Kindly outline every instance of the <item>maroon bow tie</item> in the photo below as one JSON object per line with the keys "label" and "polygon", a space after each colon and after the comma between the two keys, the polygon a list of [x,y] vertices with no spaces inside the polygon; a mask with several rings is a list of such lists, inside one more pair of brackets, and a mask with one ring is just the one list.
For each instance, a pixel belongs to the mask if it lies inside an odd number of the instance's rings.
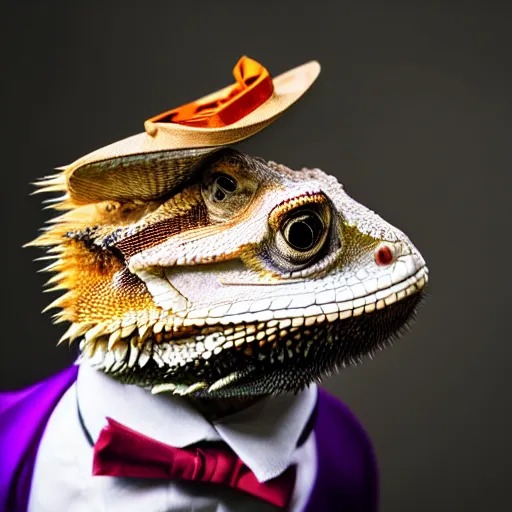
{"label": "maroon bow tie", "polygon": [[184,449],[176,448],[141,434],[119,423],[111,418],[107,418],[109,425],[103,428],[94,446],[93,475],[145,478],[178,479],[192,481],[206,482],[228,486],[248,493],[282,508],[287,507],[295,483],[295,467],[290,467],[280,476],[264,483],[260,483],[250,469],[228,448],[195,447]]}

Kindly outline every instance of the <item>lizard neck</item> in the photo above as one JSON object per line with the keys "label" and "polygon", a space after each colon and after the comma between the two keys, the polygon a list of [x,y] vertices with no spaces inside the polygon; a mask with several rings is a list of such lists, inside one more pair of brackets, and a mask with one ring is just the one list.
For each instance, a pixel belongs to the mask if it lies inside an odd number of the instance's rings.
{"label": "lizard neck", "polygon": [[206,418],[210,422],[218,420],[247,408],[252,405],[267,397],[269,395],[257,395],[253,396],[246,396],[223,398],[188,398],[189,403]]}

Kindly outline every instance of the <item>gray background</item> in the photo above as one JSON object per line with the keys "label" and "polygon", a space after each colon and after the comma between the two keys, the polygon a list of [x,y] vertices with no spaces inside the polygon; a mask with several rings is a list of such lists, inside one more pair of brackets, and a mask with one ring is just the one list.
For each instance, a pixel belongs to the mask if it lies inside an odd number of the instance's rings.
{"label": "gray background", "polygon": [[506,2],[315,2],[140,2],[147,7],[130,8],[128,2],[88,2],[81,9],[57,2],[5,2],[0,19],[1,55],[2,277],[0,388],[21,387],[53,373],[73,360],[74,352],[54,344],[64,329],[50,325],[50,314],[39,314],[52,297],[40,293],[45,277],[35,271],[42,266],[31,261],[42,254],[33,249],[21,249],[50,215],[40,211],[39,197],[29,197],[30,181],[99,147],[142,130],[144,119],[226,85],[236,59],[244,53],[261,61],[274,75],[310,59],[318,59],[324,67],[319,79],[303,100],[271,127],[240,146],[244,151],[294,166],[316,166],[339,177],[350,194],[408,233],[427,259],[431,273],[430,295],[410,333],[375,359],[325,381],[325,385],[351,406],[371,434],[381,466],[382,511],[452,511],[511,510],[508,501],[511,466],[511,342],[506,318],[510,313],[510,121],[511,117],[510,10]]}

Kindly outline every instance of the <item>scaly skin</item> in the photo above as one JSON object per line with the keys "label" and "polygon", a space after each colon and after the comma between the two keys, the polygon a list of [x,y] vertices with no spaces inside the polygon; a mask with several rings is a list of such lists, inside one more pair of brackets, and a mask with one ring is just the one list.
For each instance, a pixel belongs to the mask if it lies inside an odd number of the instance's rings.
{"label": "scaly skin", "polygon": [[[47,247],[56,261],[48,269],[57,273],[49,282],[67,292],[50,306],[61,308],[55,320],[72,322],[63,339],[79,340],[83,360],[122,381],[147,387],[154,392],[166,391],[199,397],[260,395],[300,389],[342,365],[352,364],[391,342],[413,316],[429,277],[425,262],[407,236],[349,197],[335,178],[317,169],[296,171],[227,148],[202,158],[187,178],[175,183],[167,176],[156,192],[127,195],[122,175],[117,199],[95,200],[95,191],[82,187],[79,201],[70,197],[70,187],[81,187],[63,174],[41,181],[41,190],[65,192],[54,207],[65,210],[33,244]],[[164,152],[154,155],[164,170],[168,158]]]}

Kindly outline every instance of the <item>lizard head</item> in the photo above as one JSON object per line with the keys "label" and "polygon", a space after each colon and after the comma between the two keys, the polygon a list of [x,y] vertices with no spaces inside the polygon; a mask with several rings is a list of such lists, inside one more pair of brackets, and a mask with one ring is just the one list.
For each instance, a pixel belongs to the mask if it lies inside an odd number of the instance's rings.
{"label": "lizard head", "polygon": [[[318,169],[295,170],[226,148],[197,158],[195,169],[177,183],[161,185],[156,194],[145,194],[145,183],[134,184],[131,196],[121,194],[104,199],[90,182],[88,202],[73,200],[70,188],[79,186],[63,174],[42,182],[42,190],[66,192],[55,207],[68,210],[52,222],[34,244],[49,247],[49,257],[57,260],[47,268],[57,273],[49,280],[53,288],[67,291],[49,306],[61,309],[54,319],[72,323],[63,339],[79,340],[82,358],[95,367],[119,379],[158,391],[201,396],[226,396],[275,393],[298,390],[340,366],[352,364],[390,343],[410,321],[419,303],[429,275],[423,259],[406,235],[348,196],[340,182]],[[108,184],[111,190],[128,186],[124,177]],[[168,158],[165,152],[157,155],[162,167]],[[137,164],[127,160],[124,169]]]}

